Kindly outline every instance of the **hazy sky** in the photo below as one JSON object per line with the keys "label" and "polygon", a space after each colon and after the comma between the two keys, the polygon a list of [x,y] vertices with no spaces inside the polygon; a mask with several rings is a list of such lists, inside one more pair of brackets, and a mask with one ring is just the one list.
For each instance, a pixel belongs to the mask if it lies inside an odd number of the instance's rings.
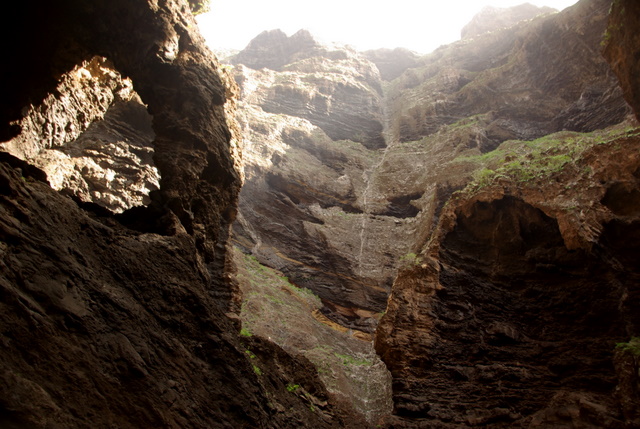
{"label": "hazy sky", "polygon": [[[243,49],[253,37],[263,31],[279,28],[289,35],[302,28],[309,30],[319,40],[349,44],[360,50],[403,47],[422,53],[428,53],[443,44],[454,42],[460,38],[460,30],[485,5],[505,7],[521,4],[526,0],[441,0],[437,1],[393,0],[383,2],[356,0],[325,0],[314,2],[306,2],[298,0],[211,0],[211,12],[199,16],[198,21],[201,31],[212,48]],[[531,0],[527,2],[540,6],[546,5],[560,10],[574,4],[578,0]]]}

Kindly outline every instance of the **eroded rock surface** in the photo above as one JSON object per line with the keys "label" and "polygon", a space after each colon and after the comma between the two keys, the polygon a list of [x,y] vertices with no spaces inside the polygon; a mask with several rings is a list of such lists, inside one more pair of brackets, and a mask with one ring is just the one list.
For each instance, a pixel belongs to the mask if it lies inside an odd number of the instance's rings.
{"label": "eroded rock surface", "polygon": [[38,106],[30,106],[24,119],[18,122],[21,129],[20,134],[11,140],[0,145],[6,151],[40,168],[46,173],[49,182],[53,188],[73,196],[81,201],[95,203],[114,212],[121,212],[136,206],[150,204],[150,192],[158,189],[160,177],[153,160],[154,149],[152,143],[155,136],[152,127],[152,118],[133,89],[131,81],[122,77],[105,58],[95,57],[64,74],[56,89],[56,95],[51,94]]}
{"label": "eroded rock surface", "polygon": [[387,313],[378,329],[376,347],[394,376],[395,413],[400,427],[455,427],[485,424],[509,427],[622,427],[630,423],[612,395],[621,381],[614,368],[613,351],[616,343],[628,339],[640,326],[636,310],[640,293],[636,286],[637,270],[630,260],[636,252],[635,243],[620,238],[636,236],[636,213],[634,202],[616,189],[636,189],[640,138],[635,134],[592,146],[556,173],[517,184],[509,176],[497,177],[490,185],[457,194],[445,208],[433,240],[424,248],[418,264],[401,272],[395,282]]}
{"label": "eroded rock surface", "polygon": [[[3,40],[10,41],[4,55],[13,68],[2,68],[1,136],[20,159],[5,153],[0,164],[0,289],[1,296],[0,426],[47,428],[92,427],[286,427],[290,425],[319,427],[356,426],[357,417],[328,394],[308,360],[296,359],[273,343],[253,338],[250,344],[256,359],[251,361],[238,335],[240,327],[232,313],[238,298],[227,251],[229,228],[235,216],[241,177],[236,129],[226,117],[234,108],[224,98],[234,90],[223,86],[217,62],[204,45],[186,1],[122,1],[17,3],[12,14],[3,14]],[[127,208],[147,201],[122,202],[123,213],[116,215],[94,203],[111,204],[94,195],[99,182],[126,187],[108,172],[132,168],[134,156],[138,173],[153,161],[160,175],[159,188],[149,193],[150,204]],[[31,163],[40,164],[56,182],[55,166],[74,170],[69,177],[89,186],[91,196],[85,201],[80,188],[71,190],[75,200],[52,189],[45,174]],[[307,398],[290,395],[285,386],[293,379],[306,379]],[[130,87],[118,76],[127,76],[139,96],[125,96]],[[105,177],[83,174],[97,163]]]}
{"label": "eroded rock surface", "polygon": [[508,139],[533,139],[559,130],[590,131],[620,122],[629,112],[627,105],[622,101],[620,89],[606,62],[600,55],[602,35],[606,27],[610,2],[606,0],[579,2],[561,13],[539,17],[531,21],[442,47],[422,59],[423,65],[408,70],[394,82],[388,93],[391,132],[402,141],[413,141],[435,132],[443,126],[470,116],[490,113],[485,126],[487,142],[484,150],[489,150]]}

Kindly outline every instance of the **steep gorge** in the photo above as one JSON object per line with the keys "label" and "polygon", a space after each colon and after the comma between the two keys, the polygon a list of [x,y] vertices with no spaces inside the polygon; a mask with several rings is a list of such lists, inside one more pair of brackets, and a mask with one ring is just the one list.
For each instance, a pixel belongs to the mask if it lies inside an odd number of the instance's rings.
{"label": "steep gorge", "polygon": [[[506,28],[468,38],[421,57],[401,51],[358,53],[344,47],[319,47],[304,31],[291,37],[262,34],[232,60],[244,110],[250,175],[240,197],[240,222],[236,224],[236,241],[266,264],[283,272],[297,285],[308,287],[320,295],[326,316],[356,332],[373,332],[382,310],[386,311],[375,334],[376,349],[393,375],[394,416],[384,420],[389,427],[454,427],[477,426],[552,427],[633,427],[634,413],[621,412],[623,402],[637,403],[637,386],[615,397],[611,394],[637,382],[615,373],[624,357],[613,353],[614,345],[637,334],[635,268],[620,261],[635,252],[620,240],[634,236],[633,217],[637,162],[637,127],[617,81],[600,52],[609,17],[610,1],[583,1],[561,13],[544,14]],[[329,109],[337,91],[345,90],[344,75],[380,105],[372,113],[362,110],[362,97],[353,98],[351,110],[382,119],[385,148],[367,146],[360,135],[335,137],[341,109]],[[295,90],[281,90],[287,101],[264,103],[284,86],[299,87],[313,81],[310,94],[294,102]],[[358,75],[368,57],[385,71],[372,86],[370,75]],[[277,66],[251,61],[252,49],[264,55],[286,51]],[[313,94],[324,94],[325,120],[299,111],[318,108]],[[388,69],[389,57],[406,64],[405,70]],[[297,113],[285,108],[287,103],[299,103]]]}
{"label": "steep gorge", "polygon": [[[588,132],[620,123],[630,112],[612,73],[600,53],[600,40],[606,26],[608,1],[583,2],[560,14],[544,14],[519,24],[442,47],[420,59],[402,51],[359,53],[345,46],[322,46],[303,30],[288,38],[280,31],[265,32],[229,61],[237,65],[233,73],[240,87],[240,124],[245,130],[247,180],[240,196],[240,218],[235,227],[238,243],[270,266],[285,272],[296,284],[310,288],[323,299],[326,314],[345,325],[370,333],[375,328],[375,315],[383,311],[396,271],[430,234],[434,218],[452,191],[462,188],[471,180],[476,164],[453,161],[491,151],[507,140],[531,140],[562,130]],[[408,64],[404,73],[385,71],[390,61]],[[369,133],[380,130],[383,143],[373,144]],[[384,80],[376,65],[381,67],[392,80]]]}
{"label": "steep gorge", "polygon": [[637,39],[638,8],[630,1],[585,0],[559,14],[527,8],[524,23],[513,17],[523,11],[507,11],[488,28],[480,15],[464,39],[423,57],[402,49],[359,52],[347,47],[321,45],[305,30],[288,37],[279,31],[264,32],[222,67],[204,46],[187,3],[181,0],[32,3],[17,6],[18,29],[3,25],[10,68],[3,68],[2,147],[0,173],[0,327],[0,427],[592,427],[629,428],[639,426],[638,357],[615,345],[639,334],[638,255],[640,136],[630,105],[638,118]]}
{"label": "steep gorge", "polygon": [[[0,426],[52,428],[87,427],[285,427],[290,424],[319,427],[360,426],[361,418],[330,396],[309,361],[293,357],[275,344],[258,338],[241,339],[235,314],[239,294],[228,249],[229,228],[235,217],[238,192],[241,184],[240,157],[226,96],[233,90],[221,84],[224,74],[199,35],[188,4],[182,1],[103,1],[81,2],[73,1],[16,3],[11,14],[3,14],[2,30],[8,67],[2,67],[2,138],[13,155],[3,153],[0,180],[1,295]],[[155,171],[155,182],[134,199],[135,179],[145,171]],[[285,389],[288,383],[304,380],[305,395],[293,395]],[[63,184],[64,195],[51,188],[47,175]],[[101,198],[106,194],[123,196],[122,204],[111,205],[113,198]],[[247,357],[248,347],[256,358]],[[103,176],[92,175],[92,168]]]}

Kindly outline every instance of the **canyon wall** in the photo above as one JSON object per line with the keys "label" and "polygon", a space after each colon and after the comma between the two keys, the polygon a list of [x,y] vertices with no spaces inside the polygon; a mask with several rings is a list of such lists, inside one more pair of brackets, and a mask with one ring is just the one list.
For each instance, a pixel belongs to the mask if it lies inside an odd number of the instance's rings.
{"label": "canyon wall", "polygon": [[[411,427],[454,427],[484,425],[533,427],[627,427],[636,415],[621,413],[622,395],[637,403],[634,391],[621,393],[620,386],[627,382],[615,371],[615,344],[627,341],[638,332],[638,296],[635,265],[636,205],[639,133],[622,129],[616,133],[597,135],[591,143],[583,135],[553,135],[557,140],[585,146],[557,171],[545,169],[552,158],[533,158],[510,152],[511,162],[521,160],[524,169],[500,169],[494,176],[471,185],[455,195],[444,208],[432,239],[419,253],[416,264],[401,271],[395,281],[387,312],[378,328],[375,346],[394,376],[395,425]],[[524,179],[528,168],[536,168],[535,176]]]}
{"label": "canyon wall", "polygon": [[637,77],[640,70],[639,49],[640,43],[638,34],[632,30],[637,25],[638,9],[640,5],[629,1],[614,1],[611,6],[611,10],[607,28],[603,36],[604,54],[618,77],[626,100],[634,109],[637,119],[640,114],[640,84]]}
{"label": "canyon wall", "polygon": [[[339,404],[326,390],[309,361],[294,358],[277,345],[257,338],[241,339],[235,313],[239,297],[228,249],[229,228],[235,217],[241,179],[240,154],[231,113],[234,102],[224,103],[234,89],[221,84],[224,73],[201,39],[188,4],[182,1],[71,1],[18,3],[1,19],[7,66],[2,68],[1,136],[4,142],[0,168],[0,289],[1,293],[0,426],[51,428],[88,427],[286,427],[292,424],[302,427],[362,427],[360,417]],[[290,383],[302,384],[306,395],[294,395],[285,388]]]}
{"label": "canyon wall", "polygon": [[[355,332],[371,333],[382,315],[375,337],[376,348],[393,375],[394,415],[384,422],[389,427],[632,427],[636,417],[630,404],[637,404],[637,380],[622,369],[630,357],[613,349],[638,334],[636,272],[631,262],[636,248],[621,237],[635,237],[638,135],[632,111],[623,96],[632,104],[633,85],[621,85],[600,52],[609,22],[610,1],[583,1],[560,13],[545,14],[455,42],[421,57],[403,50],[357,53],[346,47],[321,45],[302,32],[288,38],[280,32],[263,33],[232,61],[241,93],[239,122],[245,131],[247,182],[240,195],[240,212],[235,227],[235,243],[267,265],[282,271],[297,285],[310,288],[321,297],[324,315]],[[351,120],[352,126],[378,121],[385,144],[373,145],[360,134],[336,134],[344,99],[354,103],[348,108],[368,121]],[[620,69],[632,71],[633,38],[617,54]],[[356,95],[350,98],[338,94],[343,90]]]}
{"label": "canyon wall", "polygon": [[485,33],[478,18],[464,39],[423,56],[401,49],[358,52],[346,46],[320,44],[305,30],[288,37],[279,30],[263,32],[223,67],[205,47],[187,1],[82,1],[20,3],[3,27],[8,67],[0,69],[4,103],[0,107],[0,289],[1,293],[0,426],[13,427],[564,427],[638,427],[638,358],[632,353],[639,327],[638,253],[640,141],[638,118],[637,39],[638,7],[628,1],[584,0],[563,12],[539,15],[529,10],[521,22],[513,12]]}
{"label": "canyon wall", "polygon": [[438,213],[449,196],[472,180],[475,165],[453,160],[485,153],[512,139],[531,140],[562,130],[588,132],[622,122],[630,113],[617,81],[600,52],[600,41],[607,24],[608,1],[583,2],[560,14],[546,14],[448,45],[422,57],[402,49],[359,52],[345,46],[323,46],[303,30],[289,37],[279,31],[263,32],[231,60],[240,90],[239,122],[244,131],[247,180],[240,194],[240,214],[234,228],[236,243],[268,265],[284,272],[294,283],[314,290],[323,299],[325,315],[348,327],[371,334],[384,307],[397,269],[409,260],[429,237]]}
{"label": "canyon wall", "polygon": [[[484,167],[471,183],[452,197],[442,211],[431,239],[422,246],[414,265],[400,271],[394,284],[387,311],[378,328],[375,346],[393,374],[395,413],[386,423],[391,427],[636,427],[638,423],[638,360],[625,344],[640,330],[638,275],[636,264],[637,204],[640,136],[633,120],[626,125],[592,133],[561,132],[530,143],[507,142],[483,157]],[[621,31],[606,49],[628,101],[633,104],[633,87],[637,87],[637,77],[633,76],[633,28],[640,15],[616,1],[608,28],[624,20],[629,29]],[[604,2],[581,2],[568,12],[585,18],[589,23],[599,22],[599,32],[587,38],[605,34],[605,24],[609,5]],[[595,119],[598,109],[592,106],[587,115]],[[569,108],[573,118],[580,103]],[[579,19],[571,27],[582,28]],[[544,86],[557,83],[550,78]],[[555,22],[563,23],[562,13]]]}

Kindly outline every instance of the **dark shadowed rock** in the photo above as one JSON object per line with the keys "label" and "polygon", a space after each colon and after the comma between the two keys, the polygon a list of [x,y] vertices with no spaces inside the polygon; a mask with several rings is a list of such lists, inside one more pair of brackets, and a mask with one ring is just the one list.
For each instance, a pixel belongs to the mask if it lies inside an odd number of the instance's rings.
{"label": "dark shadowed rock", "polygon": [[[9,42],[3,58],[14,66],[2,69],[1,135],[4,140],[33,132],[35,137],[11,142],[24,161],[6,153],[0,160],[0,426],[40,428],[101,427],[303,427],[361,427],[359,418],[329,395],[308,360],[296,359],[273,343],[256,338],[241,343],[237,318],[231,313],[237,306],[238,296],[227,251],[229,228],[235,217],[241,177],[235,127],[226,117],[234,109],[224,99],[234,91],[223,86],[217,62],[205,46],[186,1],[100,1],[23,2],[2,17],[3,40]],[[110,162],[120,162],[119,169],[143,170],[130,162],[123,142],[148,162],[153,148],[153,161],[161,177],[158,189],[149,193],[150,204],[129,208],[117,217],[97,204],[100,200],[76,201],[52,189],[39,169],[26,166],[54,146],[63,156],[92,158],[102,172],[109,172]],[[126,99],[119,93],[121,79],[113,73],[129,78],[140,97]],[[293,380],[305,380],[306,397],[291,395],[285,387]],[[96,57],[108,59],[110,67],[99,61],[95,70],[85,68]],[[59,159],[43,165],[53,174]],[[252,347],[254,360],[245,352]]]}
{"label": "dark shadowed rock", "polygon": [[605,45],[604,54],[618,78],[622,87],[624,96],[627,101],[634,109],[636,118],[640,118],[640,82],[637,78],[640,74],[640,36],[636,30],[640,19],[640,4],[633,1],[614,1],[606,30],[604,35],[603,44]]}

